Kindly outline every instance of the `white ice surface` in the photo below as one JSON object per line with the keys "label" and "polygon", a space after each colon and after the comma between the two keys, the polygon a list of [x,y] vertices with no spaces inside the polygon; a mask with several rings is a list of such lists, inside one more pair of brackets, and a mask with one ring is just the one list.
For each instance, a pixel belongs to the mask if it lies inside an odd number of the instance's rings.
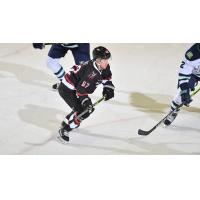
{"label": "white ice surface", "polygon": [[[116,154],[200,154],[200,126],[199,122],[200,112],[200,94],[196,95],[191,107],[182,111],[172,126],[167,128],[159,127],[147,137],[139,136],[137,132],[139,128],[146,130],[150,129],[167,113],[171,100],[176,92],[177,74],[180,63],[185,51],[191,44],[101,44],[109,48],[112,53],[111,67],[113,74],[113,81],[116,87],[116,94],[113,100],[99,104],[91,117],[84,121],[80,128],[70,134],[70,141],[68,145],[62,145],[53,138],[57,135],[57,131],[63,118],[70,110],[57,92],[51,91],[51,85],[57,80],[52,73],[46,66],[46,60],[49,47],[42,51],[33,49],[31,44],[0,44],[0,154]],[[70,52],[61,62],[66,69],[73,65],[73,60]],[[101,95],[102,86],[100,86],[91,97],[93,101],[97,100]],[[100,44],[91,44],[91,49],[96,46]]]}

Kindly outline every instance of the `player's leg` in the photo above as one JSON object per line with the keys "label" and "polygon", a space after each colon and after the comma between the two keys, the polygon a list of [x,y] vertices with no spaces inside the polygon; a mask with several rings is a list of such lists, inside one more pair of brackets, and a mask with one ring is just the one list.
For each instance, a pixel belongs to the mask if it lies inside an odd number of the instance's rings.
{"label": "player's leg", "polygon": [[74,59],[75,63],[78,65],[82,63],[83,62],[90,60],[90,44],[88,43],[79,43],[79,47],[75,49],[71,49]]}
{"label": "player's leg", "polygon": [[[60,81],[62,80],[65,74],[65,70],[64,69],[60,64],[59,62],[60,58],[64,57],[67,52],[67,49],[62,46],[59,44],[53,44],[48,54],[47,63],[48,68],[51,70]],[[57,89],[58,85],[59,84],[55,84],[51,87],[53,87],[53,89]]]}
{"label": "player's leg", "polygon": [[[167,117],[167,118],[164,122],[165,125],[168,126],[174,121],[177,116],[179,111],[181,110],[177,108],[182,104],[181,97],[181,92],[180,88],[178,88],[177,93],[173,100],[171,104],[171,107],[169,112],[174,111],[172,114]],[[191,75],[191,77],[188,83],[190,90],[193,91],[198,83],[199,78],[194,75]]]}
{"label": "player's leg", "polygon": [[76,95],[76,91],[68,88],[61,82],[60,87],[59,85],[58,91],[60,95],[63,99],[69,106],[72,110],[72,112],[67,115],[64,119],[61,124],[61,128],[59,129],[59,133],[62,139],[66,140],[64,141],[69,141],[69,135],[68,133],[72,130],[79,127],[80,125],[80,120],[77,120],[76,117],[80,111],[81,113],[82,111],[82,107],[80,102]]}
{"label": "player's leg", "polygon": [[81,122],[90,116],[91,113],[88,112],[79,118],[76,117],[84,111],[80,101],[78,97],[77,99],[76,91],[68,88],[61,82],[60,87],[59,85],[58,91],[60,95],[64,100],[70,107],[72,110],[73,111],[66,116],[61,124],[61,127],[59,131],[59,134],[62,139],[66,141],[69,141],[69,132],[79,127]]}
{"label": "player's leg", "polygon": [[174,98],[171,103],[170,111],[169,112],[173,111],[175,112],[171,113],[172,114],[168,116],[164,122],[165,125],[168,126],[174,121],[178,114],[178,113],[180,110],[178,107],[180,106],[182,102],[181,103],[180,88],[178,88],[177,92]]}

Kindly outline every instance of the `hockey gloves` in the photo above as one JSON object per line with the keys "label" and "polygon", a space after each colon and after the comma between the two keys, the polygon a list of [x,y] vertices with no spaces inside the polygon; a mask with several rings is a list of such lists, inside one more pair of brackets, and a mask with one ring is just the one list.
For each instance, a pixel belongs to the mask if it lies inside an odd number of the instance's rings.
{"label": "hockey gloves", "polygon": [[188,107],[189,105],[192,101],[191,97],[190,96],[189,89],[184,89],[186,90],[182,90],[181,93],[181,100],[184,105]]}
{"label": "hockey gloves", "polygon": [[180,84],[180,88],[181,90],[180,94],[181,96],[181,100],[183,104],[184,105],[188,107],[189,105],[192,101],[191,97],[190,96],[190,91],[189,86],[187,82]]}
{"label": "hockey gloves", "polygon": [[107,81],[104,85],[103,89],[103,93],[102,93],[105,98],[105,102],[106,101],[114,97],[114,90],[115,88],[111,81]]}
{"label": "hockey gloves", "polygon": [[43,49],[45,47],[44,43],[33,43],[33,47],[36,49]]}

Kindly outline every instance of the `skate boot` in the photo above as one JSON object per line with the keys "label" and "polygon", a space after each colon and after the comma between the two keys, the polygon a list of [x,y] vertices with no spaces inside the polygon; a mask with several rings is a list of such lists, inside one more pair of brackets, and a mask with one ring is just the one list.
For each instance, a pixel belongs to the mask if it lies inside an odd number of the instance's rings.
{"label": "skate boot", "polygon": [[52,88],[53,90],[57,90],[60,84],[61,83],[57,83],[53,85],[52,84]]}
{"label": "skate boot", "polygon": [[[172,125],[170,124],[174,121],[178,114],[178,111],[175,111],[173,112],[166,118],[164,122],[163,122],[165,126],[167,126]],[[170,110],[170,112],[171,112],[171,111]]]}
{"label": "skate boot", "polygon": [[63,141],[64,142],[68,142],[69,140],[69,132],[72,130],[68,124],[64,124],[64,122],[62,122],[62,126],[59,130],[58,132],[59,134],[59,139]]}
{"label": "skate boot", "polygon": [[[64,141],[64,143],[69,141],[69,132],[79,127],[80,126],[80,122],[77,118],[76,120],[76,113],[73,112],[68,115],[70,116],[66,116],[66,119],[69,120],[67,124],[65,121],[62,122],[61,127],[58,132],[59,134],[58,139],[63,143]],[[73,119],[72,120],[68,119],[68,117]]]}

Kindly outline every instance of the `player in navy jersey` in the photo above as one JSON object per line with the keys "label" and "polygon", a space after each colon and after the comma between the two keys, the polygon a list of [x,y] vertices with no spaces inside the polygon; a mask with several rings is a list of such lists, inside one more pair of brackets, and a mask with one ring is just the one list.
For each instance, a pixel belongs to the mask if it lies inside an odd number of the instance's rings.
{"label": "player in navy jersey", "polygon": [[[74,58],[74,61],[76,65],[78,65],[83,62],[90,60],[90,47],[89,43],[54,43],[56,44],[52,44],[48,54],[47,63],[48,68],[53,72],[58,79],[59,81],[59,83],[53,85],[52,87],[53,89],[57,89],[60,82],[63,78],[65,74],[65,69],[61,66],[59,62],[60,58],[64,57],[68,52],[69,51],[71,51]],[[33,43],[33,47],[38,49],[42,49],[45,48],[45,43]]]}

